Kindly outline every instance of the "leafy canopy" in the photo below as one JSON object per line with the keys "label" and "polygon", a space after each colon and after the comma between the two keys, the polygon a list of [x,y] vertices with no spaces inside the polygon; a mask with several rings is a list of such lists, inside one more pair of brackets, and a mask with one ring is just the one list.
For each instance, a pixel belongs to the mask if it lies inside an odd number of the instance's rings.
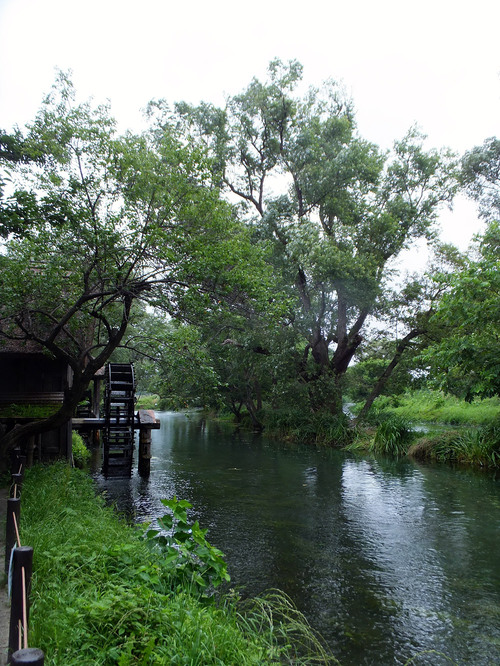
{"label": "leafy canopy", "polygon": [[[464,268],[453,276],[450,289],[443,297],[432,321],[443,329],[444,335],[440,341],[429,348],[423,355],[423,360],[428,363],[440,387],[469,401],[477,397],[482,398],[500,395],[500,227],[498,222],[490,222],[484,235],[476,237],[477,256],[468,259]],[[436,276],[438,281],[443,278]]]}

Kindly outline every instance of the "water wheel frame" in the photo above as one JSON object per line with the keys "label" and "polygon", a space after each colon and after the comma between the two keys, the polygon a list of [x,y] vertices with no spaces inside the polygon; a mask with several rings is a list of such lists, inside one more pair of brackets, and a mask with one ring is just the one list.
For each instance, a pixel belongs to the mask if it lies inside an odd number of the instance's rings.
{"label": "water wheel frame", "polygon": [[107,477],[130,477],[132,472],[135,426],[135,379],[133,365],[128,363],[107,363],[105,371],[104,413],[105,423],[103,431],[103,474]]}

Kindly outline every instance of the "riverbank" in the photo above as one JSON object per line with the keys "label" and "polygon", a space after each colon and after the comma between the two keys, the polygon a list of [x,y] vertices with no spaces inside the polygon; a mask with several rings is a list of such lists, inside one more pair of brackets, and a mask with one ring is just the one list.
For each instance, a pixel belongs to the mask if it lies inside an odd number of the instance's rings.
{"label": "riverbank", "polygon": [[[392,396],[381,396],[374,402],[369,416],[375,419],[381,415],[387,415],[396,416],[412,422],[419,422],[452,426],[485,426],[493,422],[500,414],[500,398],[490,398],[469,402],[441,392],[428,389],[423,389]],[[355,411],[361,409],[362,404],[353,407]]]}
{"label": "riverbank", "polygon": [[414,459],[468,465],[473,467],[495,469],[500,467],[500,400],[496,398],[481,400],[471,403],[434,391],[422,390],[398,396],[378,398],[365,422],[357,425],[355,438],[347,446],[348,450],[378,453],[400,457],[406,455]]}
{"label": "riverbank", "polygon": [[[259,602],[243,611],[234,592],[228,591],[218,597],[203,597],[196,585],[187,583],[178,562],[148,548],[140,529],[126,523],[96,495],[91,479],[82,472],[59,463],[50,467],[38,467],[27,470],[23,488],[23,504],[21,526],[21,540],[33,546],[34,554],[30,642],[45,651],[47,666],[91,664],[95,665],[162,664],[278,664],[284,659],[294,663],[306,663],[315,650],[323,663],[336,663],[327,657],[305,623],[283,598]],[[282,619],[275,624],[268,622],[275,614]],[[306,654],[299,654],[301,645],[307,644]]]}
{"label": "riverbank", "polygon": [[[355,416],[362,406],[351,403],[349,413],[337,416],[328,412],[306,413],[295,410],[281,410],[263,409],[259,414],[265,436],[282,442],[311,445],[320,448],[342,448],[352,452],[376,453],[398,457],[407,455],[415,459],[492,468],[500,468],[500,400],[496,398],[477,401],[471,404],[434,391],[422,390],[399,396],[379,398],[370,412],[363,421],[358,421]],[[250,420],[243,416],[237,426],[251,428]]]}

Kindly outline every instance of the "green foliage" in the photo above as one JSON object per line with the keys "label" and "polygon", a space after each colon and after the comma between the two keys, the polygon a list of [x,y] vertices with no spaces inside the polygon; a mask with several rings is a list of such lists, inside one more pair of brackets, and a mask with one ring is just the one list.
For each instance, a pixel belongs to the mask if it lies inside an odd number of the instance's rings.
{"label": "green foliage", "polygon": [[461,179],[469,196],[478,202],[480,206],[480,214],[487,219],[498,219],[500,212],[500,139],[492,137],[484,141],[483,145],[475,147],[464,155],[462,159],[462,166]]}
{"label": "green foliage", "polygon": [[469,259],[466,266],[453,277],[450,290],[443,297],[432,320],[445,334],[422,354],[422,362],[427,364],[433,375],[436,385],[449,392],[470,401],[477,397],[482,398],[500,395],[500,249],[500,224],[492,221],[484,234],[476,239],[478,259]]}
{"label": "green foliage", "polygon": [[[340,381],[360,345],[368,316],[378,314],[389,262],[417,238],[430,236],[440,203],[451,201],[456,185],[454,178],[455,163],[450,155],[423,149],[424,138],[412,128],[388,156],[356,133],[352,103],[332,80],[300,97],[295,92],[302,75],[302,67],[295,61],[286,64],[277,60],[270,63],[267,81],[253,80],[241,94],[231,97],[224,111],[204,104],[196,108],[182,103],[175,108],[183,133],[208,148],[221,182],[232,198],[239,197],[241,210],[251,228],[255,243],[266,251],[266,257],[290,305],[281,325],[288,333],[287,345],[272,344],[279,334],[272,330],[270,339],[261,329],[257,348],[266,349],[275,364],[244,362],[245,370],[234,383],[223,380],[223,385],[235,385],[240,396],[258,401],[255,377],[268,392],[268,400],[276,407],[287,405],[286,396],[300,397],[302,406],[313,411],[330,409],[340,414],[342,406]],[[249,349],[244,339],[239,349]],[[251,312],[246,321],[254,326]],[[270,376],[273,384],[265,386]],[[240,330],[248,330],[247,322]]]}
{"label": "green foliage", "polygon": [[230,578],[222,552],[208,543],[205,537],[207,530],[200,527],[198,521],[189,524],[186,511],[193,506],[185,500],[179,500],[175,497],[170,500],[162,499],[162,504],[172,511],[157,520],[163,531],[150,529],[146,533],[146,540],[151,547],[160,551],[165,558],[166,563],[170,564],[174,567],[183,587],[193,586],[204,594],[210,594],[224,581],[229,582]]}
{"label": "green foliage", "polygon": [[0,407],[0,417],[5,418],[19,418],[42,419],[47,417],[56,412],[59,408],[59,404],[18,404],[12,403],[8,405]]}
{"label": "green foliage", "polygon": [[380,419],[380,415],[385,413],[396,415],[413,422],[445,423],[453,425],[466,424],[486,425],[494,419],[500,410],[500,400],[496,398],[478,400],[468,403],[458,398],[446,395],[441,392],[428,390],[419,390],[392,397],[379,397],[374,404],[369,421]]}
{"label": "green foliage", "polygon": [[410,423],[404,419],[394,416],[386,419],[381,422],[377,428],[373,441],[370,447],[373,452],[387,454],[397,457],[406,455],[409,447],[415,436]]}
{"label": "green foliage", "polygon": [[[137,302],[163,312],[163,318],[217,325],[227,312],[260,311],[276,296],[270,269],[265,264],[263,250],[252,244],[250,232],[236,215],[233,206],[223,200],[206,150],[181,135],[171,114],[151,118],[151,125],[141,134],[119,134],[108,106],[76,102],[76,92],[67,76],[62,73],[35,118],[16,141],[44,158],[40,163],[11,156],[9,147],[0,153],[0,167],[8,169],[11,188],[0,188],[2,215],[12,216],[11,225],[0,220],[0,234],[12,228],[0,258],[2,278],[0,285],[0,349],[5,339],[13,339],[20,346],[27,341],[72,367],[73,383],[57,416],[61,424],[69,419],[94,375],[120,346],[134,346],[134,337],[125,335],[136,318],[141,318],[141,308],[134,307]],[[187,363],[166,373],[177,378],[195,365],[206,370],[205,394],[210,393],[210,363],[204,362],[203,348],[190,338]],[[30,423],[2,438],[0,448],[6,448],[26,434],[33,434],[37,426]],[[193,336],[192,326],[171,333],[175,346],[181,336]]]}
{"label": "green foliage", "polygon": [[90,461],[91,453],[85,444],[84,440],[78,432],[72,430],[72,448],[73,460],[75,465],[80,468],[85,468],[89,461]]}
{"label": "green foliage", "polygon": [[[191,583],[183,587],[177,568],[157,551],[149,548],[140,531],[124,522],[95,495],[91,479],[80,471],[59,463],[49,467],[38,467],[27,470],[23,490],[23,513],[21,523],[21,541],[34,547],[34,560],[30,618],[30,643],[44,649],[46,662],[52,666],[75,666],[88,663],[103,666],[140,664],[144,666],[237,664],[241,666],[286,663],[334,663],[333,658],[328,658],[304,620],[300,629],[298,613],[284,603],[270,599],[246,609],[241,607],[237,594],[218,600],[202,598]],[[257,630],[258,626],[266,629],[261,635]],[[304,653],[300,645],[308,646]]]}
{"label": "green foliage", "polygon": [[159,396],[156,394],[143,394],[138,396],[136,403],[136,409],[150,410],[154,410],[159,408]]}
{"label": "green foliage", "polygon": [[419,439],[409,450],[409,454],[414,457],[435,460],[441,462],[449,462],[493,468],[500,467],[500,420],[497,418],[489,424],[479,428],[454,431],[429,435]]}
{"label": "green foliage", "polygon": [[343,414],[339,416],[328,412],[308,413],[297,410],[272,410],[266,409],[262,415],[266,434],[297,443],[312,444],[323,446],[343,446],[348,444],[354,436],[354,432],[350,425],[348,417]]}

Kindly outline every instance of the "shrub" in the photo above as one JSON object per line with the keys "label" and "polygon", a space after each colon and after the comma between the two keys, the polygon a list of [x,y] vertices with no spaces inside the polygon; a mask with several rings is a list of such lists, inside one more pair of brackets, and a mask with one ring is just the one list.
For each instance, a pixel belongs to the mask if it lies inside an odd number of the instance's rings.
{"label": "shrub", "polygon": [[498,419],[489,425],[474,429],[455,430],[426,436],[420,439],[412,446],[408,452],[411,457],[435,460],[441,462],[451,462],[489,467],[496,467],[500,465],[500,423]]}
{"label": "shrub", "polygon": [[373,441],[370,448],[374,453],[382,453],[397,456],[406,455],[409,447],[415,436],[410,423],[405,419],[393,416],[382,421],[378,427]]}
{"label": "shrub", "polygon": [[85,468],[89,461],[91,456],[91,452],[88,449],[83,439],[79,433],[75,431],[72,431],[72,447],[73,461],[75,466],[79,468]]}

